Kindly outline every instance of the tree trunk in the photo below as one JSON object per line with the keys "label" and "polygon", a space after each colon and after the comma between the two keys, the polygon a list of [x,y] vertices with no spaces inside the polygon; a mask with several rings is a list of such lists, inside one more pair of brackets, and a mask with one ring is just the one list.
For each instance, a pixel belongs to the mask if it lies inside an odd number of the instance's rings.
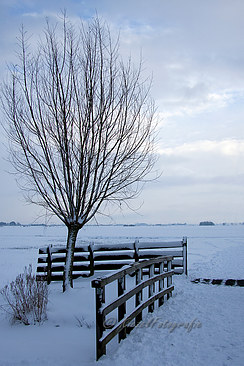
{"label": "tree trunk", "polygon": [[68,228],[67,246],[66,249],[66,260],[64,269],[63,286],[63,292],[65,292],[69,287],[73,288],[73,283],[72,272],[73,268],[74,252],[77,235],[80,228],[79,226],[75,224],[71,224]]}

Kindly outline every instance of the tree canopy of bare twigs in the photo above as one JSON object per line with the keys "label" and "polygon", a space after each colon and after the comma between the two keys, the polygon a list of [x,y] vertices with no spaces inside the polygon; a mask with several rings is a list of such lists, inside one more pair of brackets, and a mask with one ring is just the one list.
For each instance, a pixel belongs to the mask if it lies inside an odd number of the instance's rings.
{"label": "tree canopy of bare twigs", "polygon": [[64,279],[64,291],[72,282],[72,267],[75,244],[78,231],[101,210],[102,204],[109,201],[122,202],[137,196],[140,185],[151,170],[155,161],[154,148],[154,104],[150,96],[150,82],[142,78],[141,64],[135,69],[130,59],[124,63],[119,54],[119,39],[113,40],[108,26],[97,17],[88,23],[81,25],[78,30],[68,20],[64,14],[60,33],[60,23],[53,27],[47,22],[43,38],[35,51],[31,49],[26,32],[22,29],[19,41],[20,48],[18,65],[9,67],[11,78],[2,85],[2,104],[8,123],[6,129],[9,137],[11,161],[20,178],[28,200],[41,206],[58,217],[68,227],[67,256]]}

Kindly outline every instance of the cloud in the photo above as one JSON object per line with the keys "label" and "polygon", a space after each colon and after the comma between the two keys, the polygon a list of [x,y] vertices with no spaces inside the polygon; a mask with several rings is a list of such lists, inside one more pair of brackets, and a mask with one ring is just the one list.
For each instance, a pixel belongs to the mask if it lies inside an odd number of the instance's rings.
{"label": "cloud", "polygon": [[136,8],[127,1],[124,6],[129,10],[126,18],[123,8],[112,6],[109,13],[116,17],[110,21],[118,23],[121,29],[121,41],[123,52],[132,52],[136,58],[142,51],[146,66],[154,75],[153,92],[160,109],[166,118],[200,114],[218,109],[222,109],[231,104],[238,98],[243,100],[244,91],[243,84],[244,77],[242,44],[241,35],[244,31],[244,26],[240,15],[244,10],[244,3],[235,0],[235,6],[224,0],[222,1],[207,1],[203,2],[189,1],[184,2],[178,1],[171,2],[161,1],[154,2],[155,6],[144,3]]}
{"label": "cloud", "polygon": [[224,140],[220,141],[202,140],[186,143],[173,147],[167,147],[159,151],[160,157],[158,165],[158,169],[162,171],[162,175],[158,183],[157,189],[171,189],[176,186],[175,190],[184,187],[195,193],[205,191],[207,186],[210,192],[218,194],[223,187],[228,187],[229,190],[236,186],[235,193],[237,195],[242,193],[244,185],[244,168],[243,164],[244,156],[244,140]]}
{"label": "cloud", "polygon": [[244,158],[244,140],[224,140],[220,141],[206,140],[197,141],[190,143],[184,143],[179,146],[161,149],[157,152],[161,155],[171,156],[172,155],[176,156],[189,155],[197,153],[216,153],[228,156],[238,156],[242,155]]}

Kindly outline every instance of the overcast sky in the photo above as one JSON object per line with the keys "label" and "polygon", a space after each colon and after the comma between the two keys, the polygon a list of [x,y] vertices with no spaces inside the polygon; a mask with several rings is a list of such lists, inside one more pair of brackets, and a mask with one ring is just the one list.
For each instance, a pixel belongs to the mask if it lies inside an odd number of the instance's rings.
{"label": "overcast sky", "polygon": [[[121,1],[107,0],[51,0],[25,0],[0,0],[0,74],[1,80],[7,72],[6,63],[14,60],[19,26],[23,23],[30,34],[36,35],[42,32],[44,22],[47,15],[52,22],[61,9],[66,8],[69,17],[87,19],[93,16],[96,12],[108,22],[114,33],[120,31],[121,51],[123,55],[131,55],[136,61],[142,51],[145,69],[149,74],[153,74],[152,94],[156,102],[160,125],[158,150],[159,156],[157,167],[162,173],[158,181],[146,185],[140,198],[133,206],[138,212],[111,210],[113,223],[145,222],[150,223],[169,223],[178,222],[197,223],[204,220],[211,220],[217,223],[226,222],[244,222],[244,38],[244,0],[125,0]],[[18,188],[14,176],[6,172],[12,169],[5,160],[4,136],[1,130],[0,167],[1,171],[0,190],[0,221],[34,222],[40,212],[39,208],[26,205]]]}

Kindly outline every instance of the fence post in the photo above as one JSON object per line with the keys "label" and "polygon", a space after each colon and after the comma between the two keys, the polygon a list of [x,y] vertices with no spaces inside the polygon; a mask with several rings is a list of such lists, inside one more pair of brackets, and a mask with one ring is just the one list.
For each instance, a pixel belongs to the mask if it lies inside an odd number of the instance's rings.
{"label": "fence post", "polygon": [[[171,259],[167,261],[167,272],[171,271],[172,269],[172,259]],[[172,284],[172,275],[168,277],[167,278],[167,287],[170,287]],[[167,299],[168,299],[172,296],[172,292],[171,292],[167,294]]]}
{"label": "fence post", "polygon": [[137,240],[139,239],[135,240],[134,245],[134,258],[135,262],[138,262],[139,260],[139,253],[138,251],[139,247],[138,249],[139,244],[139,240]]}
{"label": "fence post", "polygon": [[47,284],[49,285],[51,283],[52,267],[52,245],[49,245],[47,248]]}
{"label": "fence post", "polygon": [[[135,305],[136,307],[139,306],[142,301],[142,290],[136,294],[135,301]],[[142,271],[143,270],[139,269],[137,270],[136,271],[136,285],[140,284],[142,276]],[[142,321],[142,312],[140,312],[136,317],[135,321],[135,325]]]}
{"label": "fence post", "polygon": [[90,272],[89,276],[93,276],[94,274],[94,263],[93,248],[93,243],[90,245],[89,243],[88,249],[90,260]]}
{"label": "fence post", "polygon": [[[159,292],[163,290],[164,288],[164,279],[160,279],[162,280],[159,280]],[[164,264],[162,261],[159,265],[159,274],[163,273],[164,269]],[[163,296],[159,298],[158,305],[159,307],[163,305],[164,303],[164,296]]]}
{"label": "fence post", "polygon": [[105,302],[105,286],[101,286],[100,279],[95,279],[97,280],[92,281],[92,285],[95,289],[96,312],[96,360],[98,360],[102,355],[106,354],[106,345],[103,345],[100,341],[101,338],[105,329],[104,324],[105,320],[105,316],[103,314],[101,310],[102,307]]}
{"label": "fence post", "polygon": [[[153,296],[154,288],[154,284],[150,284],[152,285],[149,285],[148,290],[148,297],[149,297]],[[149,278],[153,277],[154,275],[154,266],[153,264],[149,266]],[[153,303],[148,306],[148,312],[153,312],[154,310],[154,303]]]}
{"label": "fence post", "polygon": [[183,237],[183,242],[182,240],[183,248],[183,271],[186,276],[187,274],[187,237]]}
{"label": "fence post", "polygon": [[[118,281],[118,297],[124,294],[126,287],[125,274],[124,276],[119,278]],[[124,317],[126,313],[126,302],[125,302],[119,306],[118,309],[118,322],[122,320]],[[127,338],[126,337],[126,327],[119,332],[119,342],[123,339]]]}

